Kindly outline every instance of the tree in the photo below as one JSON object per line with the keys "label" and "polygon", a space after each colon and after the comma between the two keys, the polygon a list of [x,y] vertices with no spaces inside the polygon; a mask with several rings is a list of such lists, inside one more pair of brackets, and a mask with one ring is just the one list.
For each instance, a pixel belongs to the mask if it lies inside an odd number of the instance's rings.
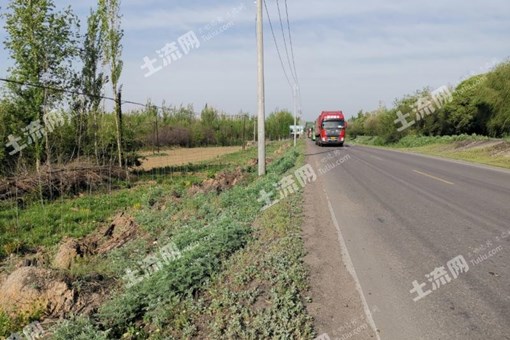
{"label": "tree", "polygon": [[361,110],[357,113],[357,117],[351,117],[348,122],[349,122],[349,126],[347,130],[351,138],[355,138],[359,135],[363,135],[365,134],[364,127],[364,123],[366,118],[363,112],[363,110]]}
{"label": "tree", "polygon": [[479,99],[477,95],[482,87],[486,77],[486,75],[478,75],[468,79],[459,84],[453,94],[452,101],[447,104],[444,108],[446,116],[446,124],[452,134],[461,134],[465,133],[469,134],[473,133],[484,134],[486,133],[486,127],[487,119],[482,119],[479,108]]}
{"label": "tree", "polygon": [[99,163],[98,137],[99,126],[98,122],[99,108],[104,86],[108,81],[108,79],[101,70],[101,66],[103,62],[104,43],[105,41],[104,32],[101,28],[101,18],[98,11],[91,10],[90,14],[87,21],[87,32],[83,43],[83,47],[80,55],[83,65],[81,73],[77,81],[79,90],[86,95],[77,102],[77,112],[80,113],[78,117],[79,133],[77,134],[79,150],[78,155],[80,154],[81,145],[81,141],[83,133],[82,129],[88,125],[85,117],[88,112],[92,119],[92,124],[94,151],[96,162]]}
{"label": "tree", "polygon": [[271,113],[267,119],[266,126],[267,136],[271,139],[275,139],[288,138],[290,134],[290,126],[294,124],[294,120],[293,115],[289,112],[285,110]]}
{"label": "tree", "polygon": [[491,72],[487,76],[486,82],[484,83],[485,88],[480,91],[480,95],[482,102],[480,105],[480,111],[485,112],[490,111],[492,114],[487,123],[488,132],[493,136],[497,137],[510,135],[510,63],[508,61],[499,65]]}
{"label": "tree", "polygon": [[99,0],[99,7],[98,12],[101,19],[101,28],[105,37],[104,44],[104,61],[109,65],[110,71],[110,79],[115,100],[116,135],[119,167],[123,165],[122,148],[122,137],[123,133],[122,122],[121,93],[122,86],[118,87],[123,68],[122,53],[122,46],[121,41],[124,33],[121,27],[120,0]]}
{"label": "tree", "polygon": [[[9,78],[15,82],[8,85],[12,99],[16,104],[16,118],[19,122],[19,127],[24,127],[34,121],[41,123],[46,110],[54,108],[65,97],[61,91],[55,91],[49,88],[70,88],[72,81],[72,61],[78,52],[77,46],[78,32],[77,34],[78,20],[69,7],[64,12],[56,12],[53,0],[12,0],[8,6],[8,11],[4,14],[7,37],[4,44],[15,65],[9,69]],[[42,159],[42,143],[35,137],[35,156],[37,170]],[[46,152],[46,162],[51,163],[51,158],[48,131],[46,128],[45,138]],[[32,84],[36,86],[24,86],[20,84]]]}
{"label": "tree", "polygon": [[206,105],[202,111],[201,114],[201,119],[204,124],[209,124],[210,126],[214,126],[216,119],[217,121],[218,116],[217,111],[213,108],[208,107],[207,103]]}

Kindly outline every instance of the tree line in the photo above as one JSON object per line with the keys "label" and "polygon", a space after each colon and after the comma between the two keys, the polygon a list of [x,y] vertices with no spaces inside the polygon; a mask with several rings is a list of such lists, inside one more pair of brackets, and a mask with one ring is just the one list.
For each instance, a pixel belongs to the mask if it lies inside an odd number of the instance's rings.
{"label": "tree line", "polygon": [[[395,100],[393,108],[381,107],[377,110],[372,112],[360,112],[349,120],[349,135],[354,138],[359,135],[378,136],[381,144],[393,143],[408,135],[440,136],[447,135],[474,134],[498,138],[510,135],[510,62],[506,61],[496,66],[489,72],[471,77],[463,81],[453,89],[449,89],[451,96],[448,100],[433,108],[423,111],[423,104],[434,92],[427,88]],[[405,122],[401,119],[405,115]],[[422,111],[417,109],[421,107]]]}
{"label": "tree line", "polygon": [[[171,146],[192,147],[214,145],[222,146],[239,145],[254,138],[256,133],[256,119],[245,112],[231,116],[207,106],[198,115],[191,105],[178,107],[163,104],[159,108],[149,101],[140,109],[123,112],[123,105],[121,76],[123,71],[122,44],[124,33],[121,24],[120,0],[98,0],[95,7],[91,9],[82,31],[82,24],[70,6],[62,10],[57,9],[53,0],[11,0],[2,11],[7,36],[3,44],[13,64],[10,68],[0,96],[0,140],[4,142],[0,149],[0,175],[11,175],[22,169],[40,169],[42,165],[63,164],[84,158],[99,165],[114,164],[126,168],[136,160],[135,152],[142,148],[155,148]],[[278,110],[267,117],[267,138],[274,139],[286,138],[289,134],[289,125],[293,124],[292,114],[284,110]],[[46,123],[47,115],[58,113],[65,123],[53,130]],[[114,103],[111,113],[103,107],[105,99]],[[111,98],[104,97],[107,90],[114,94]],[[20,150],[14,150],[23,143],[24,147]]]}

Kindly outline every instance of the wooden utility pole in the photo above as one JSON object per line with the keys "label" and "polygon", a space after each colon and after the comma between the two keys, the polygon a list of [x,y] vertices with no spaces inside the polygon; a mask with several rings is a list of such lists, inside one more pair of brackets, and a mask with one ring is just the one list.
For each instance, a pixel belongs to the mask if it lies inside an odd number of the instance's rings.
{"label": "wooden utility pole", "polygon": [[115,107],[115,111],[117,134],[116,139],[117,137],[117,143],[118,159],[119,167],[122,168],[123,164],[123,152],[122,148],[123,142],[123,133],[122,110],[122,94],[121,89],[119,89],[116,96],[115,100],[116,104]]}

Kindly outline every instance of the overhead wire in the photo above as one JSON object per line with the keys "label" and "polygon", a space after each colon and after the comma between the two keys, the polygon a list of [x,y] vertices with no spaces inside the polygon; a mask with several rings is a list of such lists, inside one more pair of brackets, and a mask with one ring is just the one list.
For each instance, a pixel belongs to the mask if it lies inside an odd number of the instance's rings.
{"label": "overhead wire", "polygon": [[[288,43],[285,31],[281,7],[280,6],[279,0],[276,0],[279,21],[287,60],[288,70],[283,59],[281,51],[270,14],[266,0],[263,0],[273,39],[283,72],[290,88],[293,94],[294,100],[296,100],[299,107],[298,111],[301,115],[301,106],[302,106],[299,80],[295,60],[295,56],[291,29],[289,12],[287,0],[285,0],[285,13],[288,38]],[[290,46],[290,54],[289,51],[289,44]],[[290,72],[291,77],[288,76]]]}
{"label": "overhead wire", "polygon": [[267,0],[263,0],[265,9],[268,19],[273,39],[276,49],[280,62],[283,71],[286,79],[290,87],[293,88],[292,83],[289,77],[280,51],[274,30],[271,18],[266,1]]}
{"label": "overhead wire", "polygon": [[292,59],[292,64],[295,76],[296,82],[299,89],[299,79],[298,74],[296,68],[295,58],[293,44],[291,29],[288,9],[288,5],[287,0],[285,0],[285,7],[287,23],[289,39],[290,46]]}
{"label": "overhead wire", "polygon": [[[114,98],[101,95],[95,95],[89,94],[79,91],[65,89],[47,86],[41,84],[37,84],[26,82],[17,81],[12,79],[0,78],[0,81],[7,83],[11,83],[16,84],[21,86],[25,86],[38,88],[45,89],[53,91],[65,93],[85,96],[93,98],[97,98],[105,100],[116,101],[116,99]],[[120,104],[129,104],[146,107],[149,104],[145,104],[133,101],[127,100],[122,100]],[[159,109],[164,109],[160,107],[152,104],[151,105]]]}
{"label": "overhead wire", "polygon": [[[276,0],[277,8],[282,36],[286,54],[288,65],[289,63],[289,68],[295,84],[297,85],[297,78],[295,73],[293,67],[290,57],[289,50],[285,33],[280,6],[279,0]],[[289,21],[287,16],[287,22]]]}

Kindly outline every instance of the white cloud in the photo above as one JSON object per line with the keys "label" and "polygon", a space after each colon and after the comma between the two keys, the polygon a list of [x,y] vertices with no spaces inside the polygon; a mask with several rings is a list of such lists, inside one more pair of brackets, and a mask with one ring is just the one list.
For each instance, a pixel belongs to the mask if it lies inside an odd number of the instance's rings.
{"label": "white cloud", "polygon": [[[508,56],[510,23],[507,18],[510,8],[508,0],[472,1],[365,0],[361,2],[330,0],[311,1],[293,0],[288,2],[292,25],[297,67],[301,83],[305,118],[311,120],[321,109],[342,109],[348,114],[355,114],[360,108],[373,109],[381,99],[389,106],[393,99],[426,86],[438,87],[446,83],[454,83],[461,77],[478,69],[494,58],[501,60]],[[123,0],[124,26],[126,33],[124,44],[125,67],[123,80],[126,99],[140,101],[150,97],[158,104],[165,98],[169,104],[194,103],[199,110],[206,102],[232,113],[241,109],[256,112],[256,61],[253,0],[231,0],[223,2],[151,0]],[[235,26],[193,51],[189,55],[150,78],[144,78],[140,68],[142,57],[146,55],[156,58],[155,50],[189,30],[196,31],[219,16],[224,17],[229,11],[243,3],[247,6],[235,19]],[[292,107],[290,91],[284,78],[268,27],[266,27],[266,82],[268,111],[276,107]],[[95,0],[71,4],[85,14]],[[274,0],[268,0],[273,21],[278,20]],[[71,0],[59,0],[59,3],[71,3]],[[279,27],[275,21],[275,28],[279,33]],[[0,59],[6,55],[2,50]]]}

